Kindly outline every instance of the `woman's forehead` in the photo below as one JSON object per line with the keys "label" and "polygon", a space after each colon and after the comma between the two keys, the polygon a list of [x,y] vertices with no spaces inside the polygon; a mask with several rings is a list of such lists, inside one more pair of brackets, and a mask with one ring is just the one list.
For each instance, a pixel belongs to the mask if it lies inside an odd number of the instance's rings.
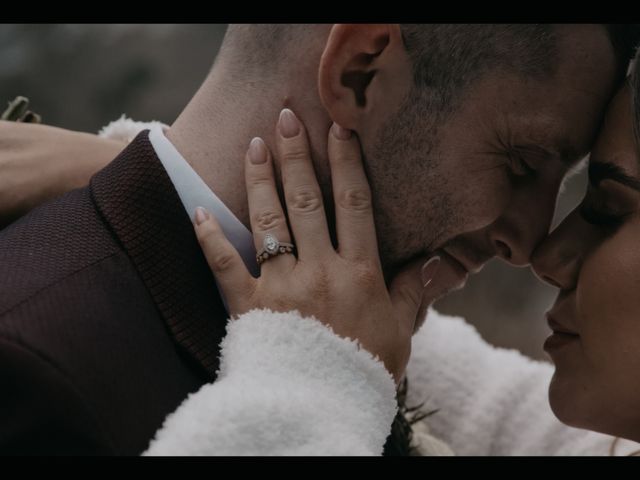
{"label": "woman's forehead", "polygon": [[608,162],[617,164],[630,174],[636,175],[640,174],[639,165],[638,144],[634,128],[635,116],[633,111],[631,86],[626,81],[610,102],[603,124],[591,155],[591,161]]}

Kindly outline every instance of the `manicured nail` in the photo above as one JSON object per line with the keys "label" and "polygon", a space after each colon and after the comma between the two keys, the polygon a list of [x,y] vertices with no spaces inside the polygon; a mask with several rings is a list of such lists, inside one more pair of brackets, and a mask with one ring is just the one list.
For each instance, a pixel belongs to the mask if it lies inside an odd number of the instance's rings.
{"label": "manicured nail", "polygon": [[340,140],[348,140],[350,139],[352,134],[351,130],[346,129],[334,122],[331,129],[332,133],[334,137]]}
{"label": "manicured nail", "polygon": [[209,214],[205,208],[201,207],[197,207],[195,213],[195,219],[196,223],[198,226],[209,219]]}
{"label": "manicured nail", "polygon": [[423,266],[421,270],[421,275],[423,286],[426,287],[430,284],[436,273],[441,259],[438,255],[428,260]]}
{"label": "manicured nail", "polygon": [[294,137],[299,134],[300,130],[300,123],[295,114],[288,108],[285,108],[281,111],[278,124],[280,132],[283,137],[288,138]]}
{"label": "manicured nail", "polygon": [[260,137],[256,137],[251,140],[248,153],[251,163],[257,165],[266,163],[267,159],[267,149],[265,143]]}

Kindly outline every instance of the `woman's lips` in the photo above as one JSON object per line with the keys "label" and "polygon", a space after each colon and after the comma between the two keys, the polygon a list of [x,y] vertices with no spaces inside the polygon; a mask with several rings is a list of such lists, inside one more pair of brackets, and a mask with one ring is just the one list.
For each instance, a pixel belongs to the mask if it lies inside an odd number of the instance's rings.
{"label": "woman's lips", "polygon": [[579,335],[570,334],[562,333],[554,333],[548,337],[544,343],[543,348],[545,352],[551,353],[560,349],[575,342],[579,340]]}
{"label": "woman's lips", "polygon": [[549,328],[555,333],[573,335],[578,337],[578,333],[573,329],[566,326],[569,322],[560,322],[555,319],[550,313],[546,313],[546,317]]}
{"label": "woman's lips", "polygon": [[546,352],[551,353],[556,351],[579,340],[579,335],[575,332],[556,320],[547,313],[547,322],[553,333],[548,337],[544,343],[543,348]]}

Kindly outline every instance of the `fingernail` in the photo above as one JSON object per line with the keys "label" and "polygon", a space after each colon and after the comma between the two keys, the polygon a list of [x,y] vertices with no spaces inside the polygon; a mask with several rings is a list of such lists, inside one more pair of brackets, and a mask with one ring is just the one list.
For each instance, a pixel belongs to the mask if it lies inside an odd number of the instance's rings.
{"label": "fingernail", "polygon": [[248,153],[251,163],[257,165],[266,163],[267,159],[267,149],[265,143],[260,137],[256,137],[251,140]]}
{"label": "fingernail", "polygon": [[334,122],[331,129],[332,133],[334,137],[340,140],[348,140],[350,139],[352,134],[351,130],[346,129]]}
{"label": "fingernail", "polygon": [[209,214],[205,208],[201,207],[197,207],[195,213],[195,220],[197,225],[201,225],[201,224],[209,219]]}
{"label": "fingernail", "polygon": [[423,266],[421,270],[421,275],[423,286],[426,287],[430,284],[435,275],[441,259],[438,255],[428,260]]}
{"label": "fingernail", "polygon": [[300,123],[295,114],[288,108],[285,108],[281,111],[278,124],[281,135],[286,138],[290,138],[295,136],[299,134],[300,130]]}

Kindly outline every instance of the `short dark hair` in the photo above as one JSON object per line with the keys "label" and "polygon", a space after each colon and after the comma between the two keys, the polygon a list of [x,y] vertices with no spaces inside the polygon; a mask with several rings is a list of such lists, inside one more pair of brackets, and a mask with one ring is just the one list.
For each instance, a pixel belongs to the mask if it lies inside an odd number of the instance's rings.
{"label": "short dark hair", "polygon": [[292,47],[305,45],[305,34],[310,32],[312,26],[303,24],[230,24],[227,29],[219,55],[231,55],[231,65],[237,65],[242,72],[253,69],[262,73],[270,68],[277,72],[279,63],[288,60]]}
{"label": "short dark hair", "polygon": [[[552,73],[557,63],[557,44],[553,25],[547,24],[402,24],[401,29],[405,45],[414,63],[414,74],[416,85],[459,86],[475,78],[484,71],[497,67],[511,68],[526,75],[536,76]],[[222,46],[231,45],[240,53],[243,64],[274,65],[286,58],[289,47],[304,44],[304,35],[313,32],[313,25],[297,24],[235,24],[228,27]],[[608,34],[620,65],[626,65],[633,55],[640,36],[640,24],[602,24]]]}
{"label": "short dark hair", "polygon": [[640,24],[604,24],[615,53],[619,66],[621,72],[621,76],[625,76],[629,65],[629,61],[634,57],[637,48],[640,41]]}
{"label": "short dark hair", "polygon": [[543,76],[551,73],[556,65],[557,52],[555,36],[552,27],[545,25],[448,24],[419,25],[402,25],[401,29],[405,47],[413,63],[414,84],[418,88],[427,88],[441,96],[440,102],[443,106],[449,104],[461,90],[488,71],[501,67],[508,68],[523,74],[533,76]]}
{"label": "short dark hair", "polygon": [[640,49],[638,49],[640,42],[640,24],[607,24],[606,27],[618,61],[622,71],[620,75],[625,75],[629,69],[629,63],[632,58],[630,74],[628,81],[631,87],[631,91],[633,114],[633,131],[636,142],[636,148],[640,154],[640,75],[638,63],[640,59]]}
{"label": "short dark hair", "polygon": [[[500,68],[527,76],[542,78],[552,74],[559,64],[557,35],[553,24],[445,24],[419,25],[401,25],[405,47],[414,65],[414,86],[418,89],[429,88],[432,112],[443,114],[455,108],[457,96],[463,89],[488,71]],[[640,36],[640,28],[636,25],[602,24],[608,34],[616,56],[620,82],[626,73],[628,64]]]}
{"label": "short dark hair", "polygon": [[[559,64],[556,26],[549,24],[402,24],[401,30],[405,47],[413,63],[414,91],[408,101],[426,100],[424,106],[434,118],[438,124],[459,105],[461,92],[488,71],[500,68],[527,76],[541,78],[552,74]],[[279,71],[279,65],[288,59],[292,50],[305,45],[313,33],[313,25],[295,24],[242,24],[228,26],[220,55],[230,55],[239,75],[247,75],[253,71],[264,74],[269,70]],[[616,83],[620,83],[626,74],[630,60],[640,39],[640,24],[601,24],[607,33],[614,51],[618,65]]]}

